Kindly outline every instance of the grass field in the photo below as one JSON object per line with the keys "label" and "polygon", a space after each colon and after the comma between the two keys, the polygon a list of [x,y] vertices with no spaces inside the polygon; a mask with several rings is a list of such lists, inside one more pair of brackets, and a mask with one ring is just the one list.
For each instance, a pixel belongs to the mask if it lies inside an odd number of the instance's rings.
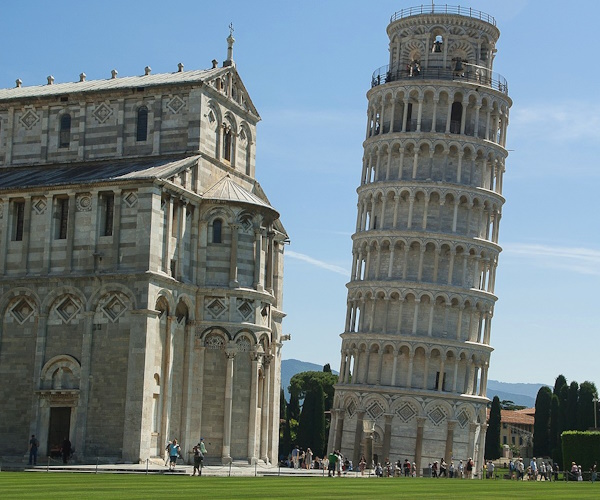
{"label": "grass field", "polygon": [[520,482],[504,480],[474,480],[359,478],[297,477],[202,477],[155,475],[64,473],[45,473],[1,472],[0,477],[0,499],[160,499],[177,500],[191,498],[224,499],[310,499],[376,499],[389,498],[428,499],[488,499],[501,498],[505,500],[546,498],[550,496],[554,499],[575,499],[600,498],[600,484],[587,482]]}

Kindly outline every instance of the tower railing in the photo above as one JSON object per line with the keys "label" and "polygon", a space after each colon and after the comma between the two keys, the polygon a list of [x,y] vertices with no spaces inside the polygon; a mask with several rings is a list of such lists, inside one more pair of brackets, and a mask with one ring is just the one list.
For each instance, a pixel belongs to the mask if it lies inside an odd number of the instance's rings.
{"label": "tower railing", "polygon": [[481,11],[475,9],[449,5],[445,4],[446,5],[422,5],[403,9],[394,13],[390,19],[390,23],[406,17],[425,14],[450,14],[466,16],[484,21],[496,27],[496,22],[495,18]]}
{"label": "tower railing", "polygon": [[462,63],[462,69],[458,71],[444,68],[429,68],[415,67],[407,64],[407,67],[393,66],[392,68],[388,65],[379,68],[373,73],[372,78],[371,87],[396,81],[403,80],[441,80],[464,81],[483,86],[493,89],[508,95],[508,87],[507,80],[501,75],[480,66],[473,65],[466,63]]}

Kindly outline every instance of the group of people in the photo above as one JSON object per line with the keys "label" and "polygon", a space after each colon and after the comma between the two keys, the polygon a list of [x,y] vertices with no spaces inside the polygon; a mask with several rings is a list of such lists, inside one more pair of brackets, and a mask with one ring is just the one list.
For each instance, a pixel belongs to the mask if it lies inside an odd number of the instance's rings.
{"label": "group of people", "polygon": [[[37,458],[39,446],[39,442],[34,433],[30,437],[28,449],[29,453],[29,465],[37,465]],[[72,444],[66,436],[60,448],[60,453],[62,457],[63,464],[67,464],[73,453]]]}
{"label": "group of people", "polygon": [[538,461],[534,456],[530,461],[530,465],[526,467],[522,458],[519,458],[514,461],[511,459],[509,463],[509,468],[510,478],[518,480],[551,481],[554,475],[554,481],[558,480],[558,476],[560,468],[557,463],[552,464],[549,460],[546,464],[543,460],[538,463]]}
{"label": "group of people", "polygon": [[[169,470],[172,471],[176,468],[177,458],[181,458],[181,448],[176,438],[172,440],[168,442],[165,450],[166,454],[165,459],[165,466],[169,465]],[[203,462],[205,455],[207,452],[203,437],[201,438],[199,443],[193,447],[193,451],[194,463],[192,476],[196,475],[201,476],[202,472]]]}
{"label": "group of people", "polygon": [[296,469],[300,468],[304,469],[319,468],[312,461],[319,461],[319,457],[315,457],[310,447],[305,450],[303,450],[296,445],[292,450],[289,456],[288,455],[287,465]]}

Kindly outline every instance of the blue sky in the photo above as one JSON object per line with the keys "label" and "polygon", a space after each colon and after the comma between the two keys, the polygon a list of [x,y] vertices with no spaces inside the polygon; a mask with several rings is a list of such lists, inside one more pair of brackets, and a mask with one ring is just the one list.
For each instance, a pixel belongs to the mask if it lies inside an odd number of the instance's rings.
{"label": "blue sky", "polygon": [[[3,49],[0,53],[0,88],[13,87],[19,77],[25,86],[45,84],[47,75],[54,75],[56,83],[77,81],[83,71],[89,80],[109,78],[113,67],[123,76],[141,75],[148,64],[154,73],[176,71],[179,61],[188,69],[209,69],[212,59],[225,60],[229,22],[235,25],[234,57],[240,74],[262,118],[257,137],[257,178],[280,214],[292,241],[287,250],[284,289],[285,330],[293,339],[285,344],[283,356],[339,367],[340,337],[346,316],[346,289],[351,263],[351,238],[356,222],[357,189],[362,167],[362,147],[366,126],[366,96],[372,71],[388,63],[386,27],[393,12],[419,3],[392,1],[245,1],[211,2],[189,1],[36,1],[2,2]],[[508,156],[503,193],[506,198],[500,229],[501,255],[496,284],[497,304],[492,326],[492,355],[489,378],[508,382],[552,383],[560,372],[570,380],[600,382],[598,365],[599,345],[600,224],[597,185],[600,181],[600,104],[596,97],[600,76],[597,60],[599,1],[504,1],[456,2],[494,15],[501,33],[494,69],[507,79],[513,104],[508,132]]]}

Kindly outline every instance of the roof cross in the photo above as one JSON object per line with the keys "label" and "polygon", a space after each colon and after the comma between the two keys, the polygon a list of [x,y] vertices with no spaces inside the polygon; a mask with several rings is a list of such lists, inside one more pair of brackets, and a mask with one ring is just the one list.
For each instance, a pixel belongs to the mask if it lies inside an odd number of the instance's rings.
{"label": "roof cross", "polygon": [[234,31],[233,23],[230,23],[229,26],[230,31],[230,35],[231,37]]}

